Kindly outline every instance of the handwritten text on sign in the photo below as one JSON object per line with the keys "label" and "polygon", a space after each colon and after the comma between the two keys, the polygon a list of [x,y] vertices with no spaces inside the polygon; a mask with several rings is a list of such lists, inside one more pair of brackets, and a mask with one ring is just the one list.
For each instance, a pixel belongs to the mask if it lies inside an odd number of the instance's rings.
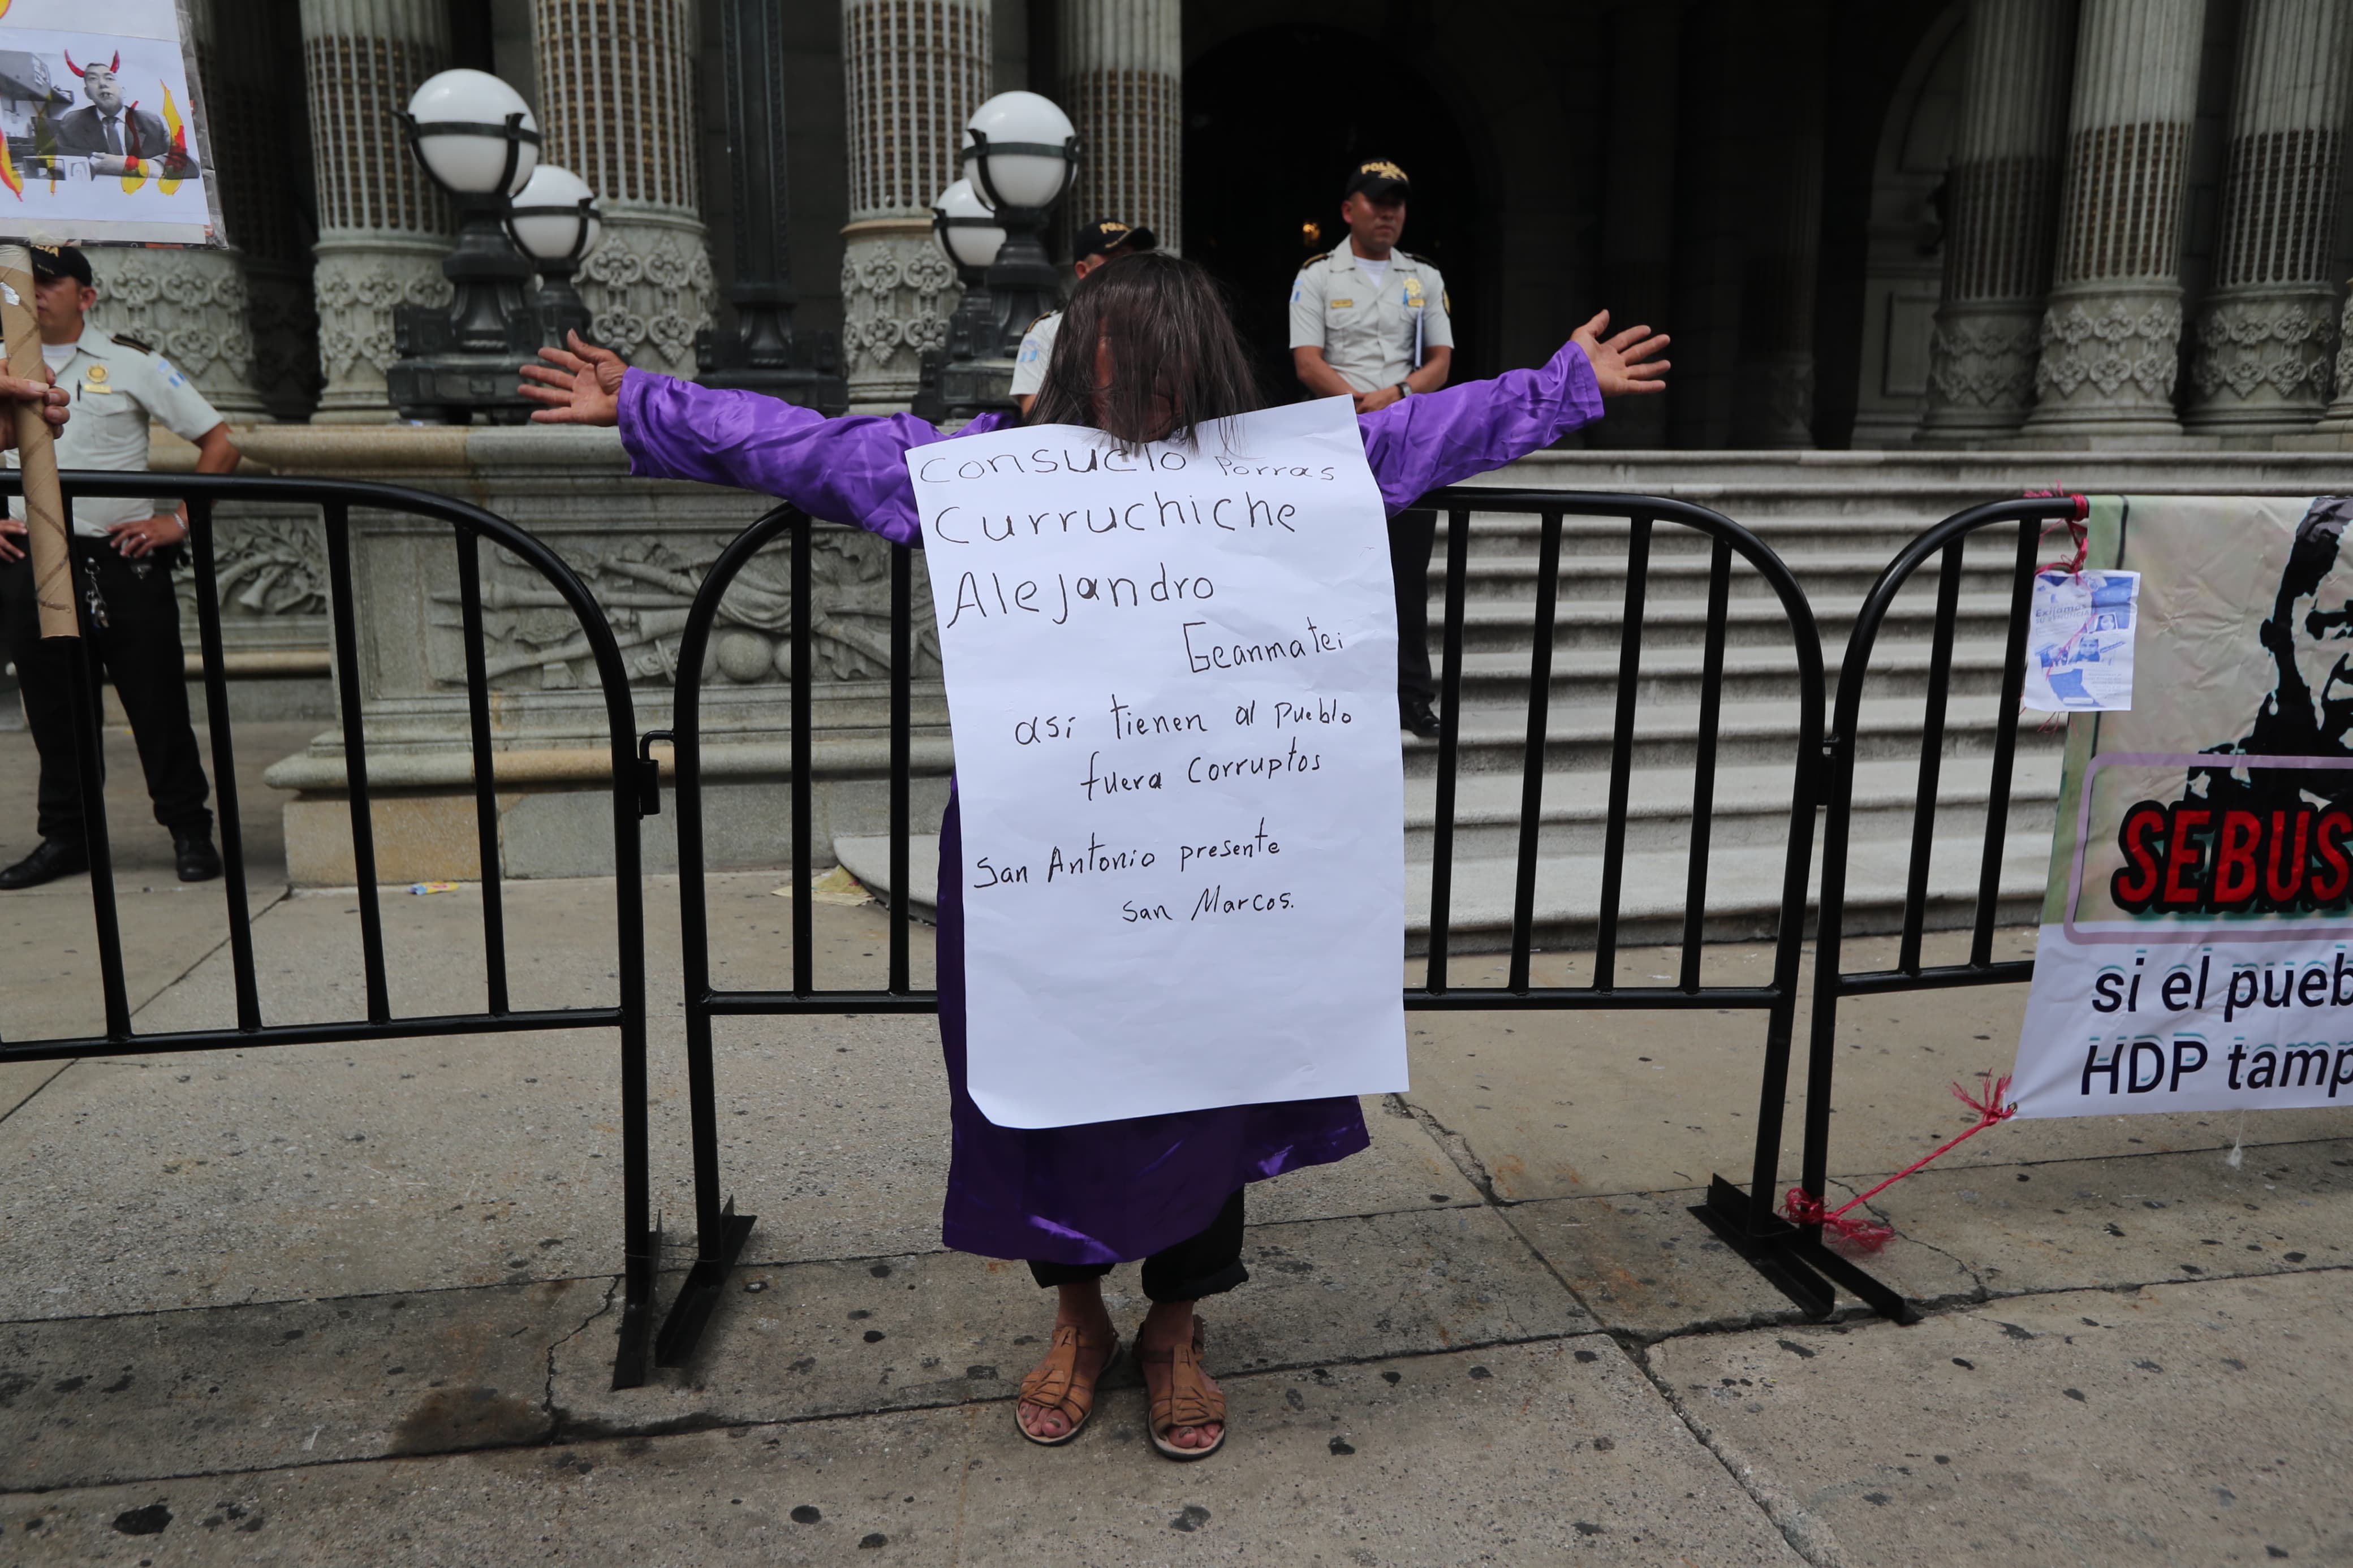
{"label": "handwritten text on sign", "polygon": [[1159,443],[1126,455],[1099,431],[1066,426],[1007,430],[916,448],[907,457],[923,528],[955,742],[962,815],[968,1089],[999,1126],[1051,1127],[1222,1106],[1404,1089],[1407,1079],[1399,973],[1403,924],[1402,775],[1395,709],[1397,633],[1382,503],[1345,398],[1261,412],[1202,430],[1198,447]]}

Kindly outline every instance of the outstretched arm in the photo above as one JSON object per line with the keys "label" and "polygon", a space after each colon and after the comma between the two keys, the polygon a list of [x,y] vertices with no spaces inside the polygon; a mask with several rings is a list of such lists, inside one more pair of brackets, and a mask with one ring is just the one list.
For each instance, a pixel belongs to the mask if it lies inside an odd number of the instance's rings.
{"label": "outstretched arm", "polygon": [[1663,392],[1669,363],[1657,357],[1670,341],[1639,326],[1605,338],[1609,320],[1605,310],[1583,325],[1546,365],[1408,398],[1358,417],[1367,458],[1392,516],[1429,491],[1495,468],[1549,445],[1560,436],[1601,417],[1603,397]]}
{"label": "outstretched arm", "polygon": [[570,350],[542,349],[544,364],[525,366],[523,394],[541,405],[533,422],[618,426],[633,474],[732,486],[777,496],[822,519],[850,523],[904,545],[918,542],[920,528],[903,458],[908,449],[946,438],[935,427],[911,416],[832,418],[758,393],[713,389],[628,368],[611,352],[586,344],[574,334]]}

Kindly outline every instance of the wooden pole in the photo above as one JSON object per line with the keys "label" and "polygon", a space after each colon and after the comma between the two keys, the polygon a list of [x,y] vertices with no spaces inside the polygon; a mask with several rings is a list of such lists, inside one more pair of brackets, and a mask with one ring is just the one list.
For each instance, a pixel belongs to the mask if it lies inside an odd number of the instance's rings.
{"label": "wooden pole", "polygon": [[[30,553],[42,638],[79,637],[72,593],[70,556],[51,431],[37,402],[20,403],[16,421],[16,444],[21,460]],[[5,337],[9,374],[20,380],[46,385],[42,346],[35,316],[30,250],[23,244],[0,244],[0,337]]]}

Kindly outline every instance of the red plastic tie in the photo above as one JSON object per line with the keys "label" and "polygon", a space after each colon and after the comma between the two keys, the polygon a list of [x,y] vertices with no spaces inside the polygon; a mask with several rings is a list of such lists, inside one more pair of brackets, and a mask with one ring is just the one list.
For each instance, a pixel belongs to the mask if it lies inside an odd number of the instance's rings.
{"label": "red plastic tie", "polygon": [[2016,1115],[2016,1104],[2004,1100],[2011,1082],[2010,1074],[1997,1078],[1989,1071],[1978,1076],[1989,1085],[1982,1099],[1971,1096],[1957,1081],[1949,1087],[1953,1095],[1978,1115],[1978,1121],[1929,1153],[1832,1211],[1801,1187],[1792,1187],[1785,1196],[1784,1215],[1796,1225],[1823,1226],[1861,1250],[1876,1252],[1895,1235],[1892,1225],[1846,1217],[1850,1212],[1905,1177],[1915,1173],[1973,1135]]}

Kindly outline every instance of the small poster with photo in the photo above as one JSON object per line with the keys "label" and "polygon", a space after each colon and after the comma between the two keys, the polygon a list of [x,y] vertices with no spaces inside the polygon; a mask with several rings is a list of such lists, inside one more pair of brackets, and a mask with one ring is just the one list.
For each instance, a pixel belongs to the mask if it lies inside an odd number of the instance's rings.
{"label": "small poster with photo", "polygon": [[225,245],[211,181],[204,120],[185,8],[174,0],[0,0],[0,238],[35,243]]}

